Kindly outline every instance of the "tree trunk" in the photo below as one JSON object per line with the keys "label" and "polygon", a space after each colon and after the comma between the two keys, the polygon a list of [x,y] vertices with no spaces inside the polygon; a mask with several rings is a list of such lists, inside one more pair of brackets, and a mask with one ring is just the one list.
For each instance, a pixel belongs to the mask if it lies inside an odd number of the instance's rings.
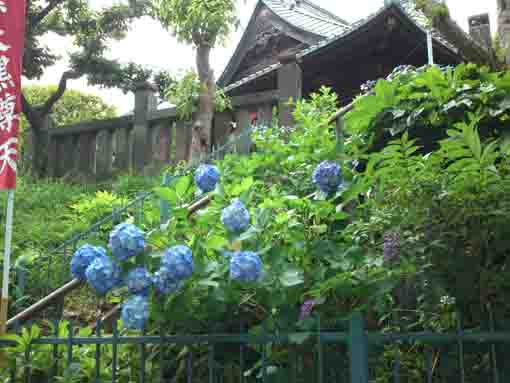
{"label": "tree trunk", "polygon": [[206,44],[199,44],[197,47],[197,68],[200,85],[199,108],[195,122],[192,131],[192,139],[190,151],[190,160],[194,160],[208,153],[211,146],[212,125],[214,113],[216,85],[214,81],[214,75],[210,63],[210,57],[211,47]]}
{"label": "tree trunk", "polygon": [[47,114],[38,114],[34,122],[31,122],[31,127],[30,131],[31,139],[30,138],[31,143],[30,147],[31,165],[33,175],[40,178],[47,175],[48,157],[48,130],[50,127],[50,116]]}
{"label": "tree trunk", "polygon": [[29,125],[27,132],[28,141],[23,149],[23,160],[27,160],[27,164],[22,167],[30,167],[30,172],[37,177],[42,177],[46,174],[48,141],[47,136],[47,130],[49,127],[49,113],[31,106],[27,100],[22,96],[22,104],[23,112],[27,118]]}
{"label": "tree trunk", "polygon": [[50,114],[55,104],[64,94],[67,88],[67,81],[70,79],[78,79],[81,75],[74,71],[65,71],[61,78],[57,89],[42,106],[33,107],[26,98],[22,94],[22,109],[28,121],[30,126],[31,144],[29,150],[30,152],[28,157],[31,163],[31,170],[34,176],[39,177],[43,177],[47,175],[48,157],[48,130],[51,126]]}

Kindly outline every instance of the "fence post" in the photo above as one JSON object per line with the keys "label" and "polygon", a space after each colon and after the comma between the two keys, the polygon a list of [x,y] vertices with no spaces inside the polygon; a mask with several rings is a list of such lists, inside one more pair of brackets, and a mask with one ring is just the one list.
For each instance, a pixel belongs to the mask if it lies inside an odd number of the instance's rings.
{"label": "fence post", "polygon": [[[169,220],[170,218],[170,206],[169,202],[161,198],[160,203],[160,224],[162,228]],[[172,180],[172,175],[168,172],[164,174],[163,179],[162,186],[169,186]]]}
{"label": "fence post", "polygon": [[350,365],[351,383],[368,383],[369,372],[368,365],[368,341],[365,329],[363,314],[359,312],[355,312],[350,319],[349,334],[349,349]]}
{"label": "fence post", "polygon": [[141,172],[144,168],[152,154],[149,149],[149,132],[150,124],[149,117],[151,112],[157,109],[157,102],[155,94],[155,88],[150,84],[145,82],[143,83],[137,84],[135,94],[134,126],[132,134],[133,134],[133,152],[130,157],[132,160],[132,168]]}

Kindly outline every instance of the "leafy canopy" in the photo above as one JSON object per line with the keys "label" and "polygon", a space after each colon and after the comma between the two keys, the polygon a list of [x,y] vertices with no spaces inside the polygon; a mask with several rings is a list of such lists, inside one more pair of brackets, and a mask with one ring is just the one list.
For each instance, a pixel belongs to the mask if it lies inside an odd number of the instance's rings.
{"label": "leafy canopy", "polygon": [[[169,102],[176,105],[179,118],[189,121],[198,108],[200,88],[200,82],[197,75],[194,71],[190,70],[184,74],[180,80],[172,82],[170,86],[166,90],[164,95]],[[231,108],[231,104],[230,100],[220,88],[216,90],[214,106],[215,105],[215,112],[222,112]]]}
{"label": "leafy canopy", "polygon": [[[56,103],[52,111],[52,119],[55,126],[59,126],[75,124],[79,122],[101,119],[113,118],[117,116],[117,112],[115,107],[107,104],[98,96],[86,93],[76,90],[67,90],[62,97]],[[24,86],[23,92],[28,101],[35,106],[41,105],[57,90],[57,86]]]}
{"label": "leafy canopy", "polygon": [[371,94],[361,96],[356,101],[356,108],[345,117],[347,129],[352,139],[358,143],[359,148],[368,147],[377,142],[381,145],[381,137],[389,139],[407,131],[413,137],[420,138],[420,144],[430,147],[434,142],[446,136],[446,131],[454,124],[464,121],[467,113],[475,113],[479,118],[480,135],[500,133],[508,129],[510,118],[510,74],[505,72],[491,72],[486,68],[470,64],[464,64],[453,68],[443,68],[433,67],[404,73],[396,76],[391,80],[379,80]]}
{"label": "leafy canopy", "polygon": [[222,43],[230,33],[237,22],[236,11],[236,1],[232,0],[153,0],[153,8],[158,19],[159,18],[163,25],[170,29],[180,42],[197,45],[208,45],[212,47],[218,43]]}

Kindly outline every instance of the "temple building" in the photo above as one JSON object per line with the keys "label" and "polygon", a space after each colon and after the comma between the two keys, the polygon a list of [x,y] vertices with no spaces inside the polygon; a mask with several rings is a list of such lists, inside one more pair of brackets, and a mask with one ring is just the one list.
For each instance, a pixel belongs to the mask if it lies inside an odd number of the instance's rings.
{"label": "temple building", "polygon": [[[259,0],[237,48],[218,81],[218,86],[224,89],[226,93],[244,105],[251,105],[248,110],[240,110],[242,120],[246,120],[248,115],[257,115],[258,120],[269,120],[273,106],[279,106],[281,125],[292,124],[291,110],[286,111],[285,105],[290,98],[295,99],[306,96],[324,86],[330,87],[338,94],[342,104],[348,104],[360,91],[360,86],[367,81],[386,77],[398,65],[423,66],[429,62],[428,31],[431,33],[433,60],[435,64],[452,65],[468,61],[484,62],[484,54],[490,55],[490,26],[486,14],[470,18],[470,34],[462,32],[453,42],[428,26],[428,19],[415,8],[411,0],[385,0],[381,9],[364,19],[351,23],[332,13],[319,7],[309,0]],[[463,47],[472,46],[480,57],[466,56]]]}

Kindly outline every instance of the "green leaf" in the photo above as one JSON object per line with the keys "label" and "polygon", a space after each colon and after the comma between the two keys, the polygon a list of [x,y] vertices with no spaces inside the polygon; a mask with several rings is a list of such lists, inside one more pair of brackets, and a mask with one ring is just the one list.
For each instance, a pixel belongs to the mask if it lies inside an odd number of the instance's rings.
{"label": "green leaf", "polygon": [[222,249],[226,247],[228,243],[228,239],[218,235],[212,235],[207,239],[206,243],[206,247],[211,249],[218,250]]}
{"label": "green leaf", "polygon": [[290,334],[289,335],[289,342],[293,344],[297,344],[300,345],[306,342],[306,340],[310,338],[311,334],[309,333],[292,333]]}
{"label": "green leaf", "polygon": [[180,198],[183,198],[186,194],[190,187],[191,183],[191,177],[189,176],[184,176],[180,178],[179,178],[175,186],[175,190],[177,194]]}
{"label": "green leaf", "polygon": [[290,287],[302,284],[304,283],[304,276],[303,271],[297,268],[287,268],[282,274],[280,277],[280,283],[285,287]]}
{"label": "green leaf", "polygon": [[175,190],[167,187],[158,187],[154,188],[154,191],[158,197],[167,201],[170,202],[171,205],[175,206],[179,203],[178,202],[179,199]]}

